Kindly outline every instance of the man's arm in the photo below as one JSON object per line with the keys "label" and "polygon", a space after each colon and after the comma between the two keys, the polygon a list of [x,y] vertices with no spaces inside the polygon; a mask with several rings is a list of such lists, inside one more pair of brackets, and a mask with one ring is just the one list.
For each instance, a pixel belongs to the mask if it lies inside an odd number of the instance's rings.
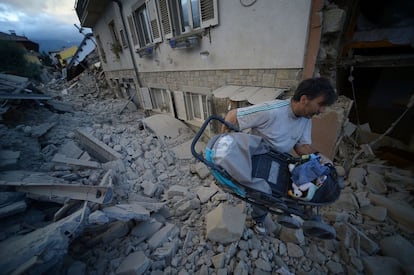
{"label": "man's arm", "polygon": [[[226,121],[236,126],[238,126],[237,115],[237,109],[233,109],[229,111],[225,117],[225,121]],[[224,133],[229,131],[228,127],[223,124],[221,128],[221,133]]]}

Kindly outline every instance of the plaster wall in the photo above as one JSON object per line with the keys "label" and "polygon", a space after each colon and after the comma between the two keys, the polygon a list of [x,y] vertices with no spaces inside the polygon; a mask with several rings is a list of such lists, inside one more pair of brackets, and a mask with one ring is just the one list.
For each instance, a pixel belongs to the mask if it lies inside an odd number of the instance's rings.
{"label": "plaster wall", "polygon": [[[218,1],[219,13],[219,25],[211,28],[210,33],[202,37],[198,46],[188,49],[172,49],[169,45],[167,40],[162,41],[155,50],[152,57],[140,57],[135,52],[134,54],[140,72],[184,71],[205,70],[248,69],[285,69],[302,68],[305,52],[311,2],[310,0],[281,0],[275,1],[267,0],[265,1],[258,1],[250,7],[243,7],[239,1]],[[95,35],[99,35],[106,52],[107,63],[103,65],[105,70],[111,71],[132,68],[131,58],[128,49],[124,49],[117,60],[110,50],[108,42],[112,40],[108,24],[113,19],[118,29],[123,28],[118,8],[115,4],[110,4],[102,17],[93,29]],[[132,12],[132,7],[137,1],[123,1],[125,20]],[[204,51],[209,51],[207,59],[202,59],[199,53]]]}

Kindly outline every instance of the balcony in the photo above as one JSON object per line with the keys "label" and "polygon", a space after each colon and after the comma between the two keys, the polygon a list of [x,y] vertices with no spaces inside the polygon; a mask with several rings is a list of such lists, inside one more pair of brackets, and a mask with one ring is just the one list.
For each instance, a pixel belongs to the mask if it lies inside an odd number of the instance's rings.
{"label": "balcony", "polygon": [[78,17],[80,21],[82,27],[86,27],[93,28],[94,26],[105,10],[107,6],[111,1],[107,0],[77,0],[75,3],[75,9]]}

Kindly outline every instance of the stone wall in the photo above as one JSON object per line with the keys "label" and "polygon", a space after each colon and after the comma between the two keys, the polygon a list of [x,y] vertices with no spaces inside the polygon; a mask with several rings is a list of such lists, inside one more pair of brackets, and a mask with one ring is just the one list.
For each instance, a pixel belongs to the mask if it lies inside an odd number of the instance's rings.
{"label": "stone wall", "polygon": [[[205,87],[213,90],[224,85],[257,86],[266,87],[289,87],[296,86],[301,76],[301,70],[297,69],[264,69],[248,70],[223,70],[201,71],[183,71],[161,72],[140,73],[140,81],[145,88],[148,84],[153,84],[164,85],[171,90],[180,90],[183,86],[192,87]],[[118,71],[111,71],[105,72],[107,80],[118,79],[121,83],[123,78],[135,78],[133,70],[120,70]]]}

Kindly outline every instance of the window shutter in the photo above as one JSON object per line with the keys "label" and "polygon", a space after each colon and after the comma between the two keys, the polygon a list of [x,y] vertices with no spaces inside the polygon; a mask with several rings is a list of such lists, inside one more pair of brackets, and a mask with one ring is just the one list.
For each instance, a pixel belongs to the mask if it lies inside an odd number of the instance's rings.
{"label": "window shutter", "polygon": [[217,0],[200,0],[200,6],[199,4],[201,19],[201,27],[204,28],[217,25],[218,23],[218,9]]}
{"label": "window shutter", "polygon": [[149,88],[145,87],[141,87],[140,90],[142,95],[143,103],[144,110],[149,110],[153,109],[153,107],[149,90]]}
{"label": "window shutter", "polygon": [[187,115],[185,104],[185,102],[184,93],[181,91],[174,91],[173,93],[174,99],[174,103],[177,114],[177,118],[178,118],[185,121],[188,120]]}
{"label": "window shutter", "polygon": [[160,27],[158,17],[157,6],[155,0],[146,0],[146,5],[148,12],[153,38],[153,42],[156,43],[161,42],[162,40],[160,29]]}
{"label": "window shutter", "polygon": [[173,36],[171,19],[169,11],[169,1],[167,0],[159,0],[160,14],[161,20],[161,24],[163,31],[164,37],[167,39],[172,38]]}
{"label": "window shutter", "polygon": [[171,92],[172,91],[166,90],[169,98],[170,108],[170,112],[174,118],[175,116],[176,118],[175,112],[174,105],[173,101],[174,102],[172,98],[173,96]]}
{"label": "window shutter", "polygon": [[132,37],[133,44],[134,46],[138,44],[137,34],[135,29],[133,20],[132,16],[127,16],[128,23],[129,25],[130,33]]}

